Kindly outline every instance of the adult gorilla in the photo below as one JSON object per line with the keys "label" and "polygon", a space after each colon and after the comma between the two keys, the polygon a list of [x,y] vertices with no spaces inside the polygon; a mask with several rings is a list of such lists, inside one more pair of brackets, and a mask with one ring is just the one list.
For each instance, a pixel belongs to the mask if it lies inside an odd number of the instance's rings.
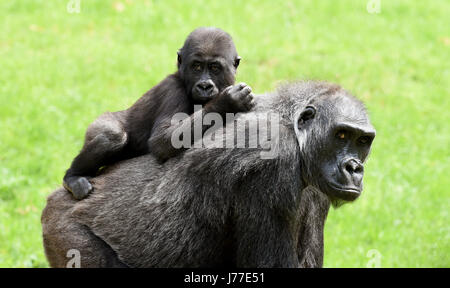
{"label": "adult gorilla", "polygon": [[[270,140],[278,143],[277,157],[265,160],[260,157],[265,144],[260,141],[260,147],[249,149],[202,148],[188,150],[160,165],[153,156],[147,155],[119,163],[92,180],[96,191],[86,199],[76,202],[65,189],[56,190],[49,198],[42,216],[44,247],[51,267],[64,267],[68,260],[65,256],[70,249],[80,250],[82,267],[218,267],[317,267],[323,264],[323,226],[330,204],[340,205],[345,202],[355,200],[362,191],[363,164],[369,153],[375,131],[370,123],[363,104],[336,85],[318,82],[303,82],[282,86],[277,92],[258,97],[255,109],[239,116],[238,120],[249,120],[265,113],[279,113],[278,136]],[[231,128],[225,130],[225,137],[234,132]],[[249,124],[240,129],[251,129]],[[234,122],[228,122],[227,129]]]}

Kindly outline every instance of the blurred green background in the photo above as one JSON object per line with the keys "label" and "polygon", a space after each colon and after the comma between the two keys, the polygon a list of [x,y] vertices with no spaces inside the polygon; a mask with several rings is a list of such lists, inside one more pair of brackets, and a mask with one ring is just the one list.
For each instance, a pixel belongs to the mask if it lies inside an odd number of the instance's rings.
{"label": "blurred green background", "polygon": [[40,214],[49,193],[60,185],[63,174],[80,148],[87,125],[103,112],[126,109],[147,90],[176,69],[176,50],[181,47],[186,36],[198,26],[218,26],[232,34],[242,59],[236,81],[246,81],[258,94],[273,89],[279,81],[290,79],[320,79],[338,83],[355,94],[367,104],[377,135],[366,170],[365,191],[359,200],[329,213],[325,234],[325,267],[364,267],[378,264],[382,267],[450,267],[450,244],[449,215],[450,201],[449,162],[450,158],[449,119],[450,2],[445,0],[427,1],[380,1],[381,13],[368,13],[366,0],[356,1],[127,1],[81,0],[81,13],[68,13],[66,7],[68,0],[52,1],[0,1],[0,267],[48,267],[42,248]]}

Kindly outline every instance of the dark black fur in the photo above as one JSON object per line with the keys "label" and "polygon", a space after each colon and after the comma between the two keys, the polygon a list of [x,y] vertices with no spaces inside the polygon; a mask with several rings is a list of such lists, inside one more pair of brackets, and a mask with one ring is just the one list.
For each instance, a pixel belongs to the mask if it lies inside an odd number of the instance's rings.
{"label": "dark black fur", "polygon": [[[362,190],[362,166],[368,155],[375,133],[362,103],[335,85],[313,82],[303,82],[285,85],[275,93],[258,96],[256,108],[239,116],[240,120],[251,119],[262,113],[279,113],[281,117],[277,141],[279,145],[278,157],[271,159],[260,159],[261,148],[246,149],[192,148],[160,165],[152,154],[132,159],[117,164],[92,180],[95,190],[87,199],[75,202],[63,188],[50,195],[42,216],[44,247],[51,267],[64,267],[68,260],[65,255],[69,249],[77,249],[81,252],[81,267],[115,267],[120,266],[145,267],[320,267],[323,262],[323,228],[330,204],[338,205],[356,198]],[[234,132],[228,123],[225,130],[226,137]]]}
{"label": "dark black fur", "polygon": [[[84,146],[79,154],[73,161],[64,178],[64,187],[72,192],[76,199],[82,199],[93,189],[87,178],[97,175],[98,170],[103,166],[150,152],[162,162],[170,158],[183,150],[174,148],[170,142],[171,133],[179,125],[173,126],[170,121],[175,113],[183,112],[193,117],[201,117],[206,112],[232,113],[249,110],[253,106],[251,89],[243,83],[234,87],[228,87],[234,84],[236,71],[240,60],[231,37],[225,32],[216,28],[199,28],[191,33],[178,53],[178,71],[165,79],[142,96],[133,106],[126,110],[112,113],[108,112],[102,115],[90,125],[86,133]],[[193,116],[194,104],[206,104],[205,108]]]}

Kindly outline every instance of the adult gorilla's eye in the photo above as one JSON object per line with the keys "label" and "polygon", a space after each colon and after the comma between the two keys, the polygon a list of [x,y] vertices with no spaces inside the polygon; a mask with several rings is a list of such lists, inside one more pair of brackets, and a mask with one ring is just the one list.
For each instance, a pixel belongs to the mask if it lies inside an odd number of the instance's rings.
{"label": "adult gorilla's eye", "polygon": [[194,62],[192,66],[192,69],[197,72],[201,71],[201,67],[200,63],[196,62]]}
{"label": "adult gorilla's eye", "polygon": [[371,139],[369,136],[363,136],[359,138],[358,137],[358,142],[361,144],[365,144],[370,143]]}
{"label": "adult gorilla's eye", "polygon": [[341,139],[343,139],[347,138],[348,135],[347,131],[343,130],[341,130],[336,133],[336,138]]}

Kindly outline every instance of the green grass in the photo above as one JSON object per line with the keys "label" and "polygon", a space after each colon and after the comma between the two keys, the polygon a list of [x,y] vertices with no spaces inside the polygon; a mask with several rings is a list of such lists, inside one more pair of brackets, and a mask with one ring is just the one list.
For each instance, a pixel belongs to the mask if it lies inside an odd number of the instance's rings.
{"label": "green grass", "polygon": [[449,165],[450,159],[449,118],[450,1],[381,1],[381,14],[368,14],[365,1],[221,1],[81,1],[81,14],[67,14],[65,1],[0,1],[0,267],[48,267],[42,248],[40,216],[48,194],[60,185],[63,174],[81,146],[86,126],[103,112],[123,109],[129,106],[147,90],[175,70],[176,52],[189,32],[199,26],[219,26],[232,35],[242,59],[237,81],[246,81],[258,93],[272,90],[280,80],[312,78],[337,82],[366,102],[377,134],[372,153],[366,168],[365,189],[362,197],[354,203],[330,212],[325,231],[325,267],[365,267],[370,259],[367,254],[372,248],[380,251],[382,267],[450,267],[450,235],[449,224],[450,196]]}

